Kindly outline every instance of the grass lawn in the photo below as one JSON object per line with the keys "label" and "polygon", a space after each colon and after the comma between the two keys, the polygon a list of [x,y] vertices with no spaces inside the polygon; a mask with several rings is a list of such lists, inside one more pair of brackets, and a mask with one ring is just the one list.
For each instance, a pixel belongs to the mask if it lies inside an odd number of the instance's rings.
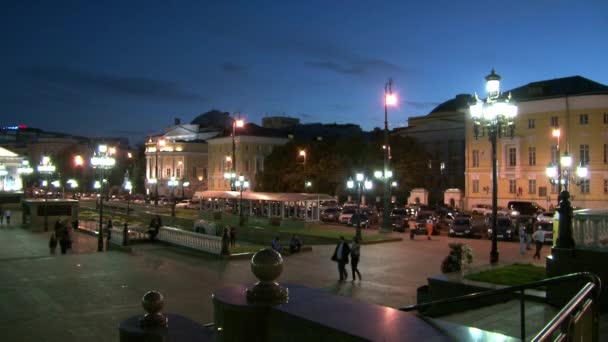
{"label": "grass lawn", "polygon": [[511,265],[471,274],[465,276],[466,279],[490,283],[510,286],[519,285],[544,279],[546,278],[546,271],[544,267],[537,266],[530,264],[522,264],[516,263]]}

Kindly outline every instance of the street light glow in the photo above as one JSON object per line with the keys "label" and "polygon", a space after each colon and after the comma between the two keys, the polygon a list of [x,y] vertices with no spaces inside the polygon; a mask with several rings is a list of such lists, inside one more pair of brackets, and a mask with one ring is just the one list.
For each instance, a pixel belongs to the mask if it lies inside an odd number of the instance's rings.
{"label": "street light glow", "polygon": [[80,155],[76,155],[74,158],[75,167],[76,166],[83,166],[84,164],[84,160],[82,156]]}
{"label": "street light glow", "polygon": [[236,127],[240,128],[244,126],[244,120],[240,119],[236,120],[235,123]]}
{"label": "street light glow", "polygon": [[559,138],[561,134],[561,130],[558,128],[556,128],[552,130],[552,136],[558,138]]}
{"label": "street light glow", "polygon": [[567,153],[561,157],[560,162],[562,166],[568,168],[572,166],[572,156]]}
{"label": "street light glow", "polygon": [[356,176],[356,180],[360,182],[364,180],[364,174],[362,173],[357,173]]}
{"label": "street light glow", "polygon": [[581,178],[586,178],[588,175],[588,168],[582,165],[580,165],[579,167],[578,165],[576,172],[578,177]]}
{"label": "street light glow", "polygon": [[306,151],[304,150],[300,150],[299,153],[300,156],[305,157],[306,155]]}
{"label": "street light glow", "polygon": [[347,188],[351,189],[354,188],[354,181],[352,180],[348,180],[347,183]]}
{"label": "street light glow", "polygon": [[385,98],[386,100],[386,104],[390,106],[395,106],[397,103],[397,98],[396,94],[390,93],[391,94],[386,94]]}

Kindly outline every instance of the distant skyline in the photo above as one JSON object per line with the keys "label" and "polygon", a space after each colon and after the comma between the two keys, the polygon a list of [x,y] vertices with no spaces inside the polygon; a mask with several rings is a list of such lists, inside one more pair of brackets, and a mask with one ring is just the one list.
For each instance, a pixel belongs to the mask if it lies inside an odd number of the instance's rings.
{"label": "distant skyline", "polygon": [[425,115],[437,105],[462,93],[483,93],[484,78],[493,67],[503,77],[502,88],[506,90],[535,81],[579,75],[608,85],[606,33],[608,29],[608,1],[518,0],[507,2],[430,0],[422,2],[388,1],[377,3],[358,1],[179,1],[172,3],[151,0],[90,2],[80,1],[3,1],[0,7],[2,50],[0,59],[0,126],[22,124],[46,130],[89,136],[125,136],[135,143],[173,124],[175,117],[187,123],[200,114],[215,109],[232,113],[240,112],[247,121],[260,124],[264,116],[284,115],[298,118],[304,123],[354,123],[367,130],[383,126],[383,91],[385,82],[392,77],[400,106],[389,110],[390,128],[406,126],[407,117]]}

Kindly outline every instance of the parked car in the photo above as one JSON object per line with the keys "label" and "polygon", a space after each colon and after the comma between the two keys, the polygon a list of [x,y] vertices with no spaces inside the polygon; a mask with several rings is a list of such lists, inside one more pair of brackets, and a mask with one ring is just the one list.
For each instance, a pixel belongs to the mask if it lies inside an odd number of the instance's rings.
{"label": "parked car", "polygon": [[[518,236],[517,231],[514,226],[512,220],[507,216],[498,216],[497,219],[497,224],[496,228],[497,238],[498,239],[509,241],[516,239]],[[486,222],[486,226],[488,227],[487,232],[488,238],[491,239],[493,231],[491,225],[489,216]]]}
{"label": "parked car", "polygon": [[430,220],[433,222],[433,230],[432,235],[439,235],[439,229],[438,220],[433,211],[419,211],[415,219],[416,223],[416,229],[415,234],[428,234],[427,227],[427,221]]}
{"label": "parked car", "polygon": [[370,227],[370,221],[368,216],[364,213],[354,213],[350,218],[347,224],[356,228],[360,221],[360,227],[366,229]]}
{"label": "parked car", "polygon": [[538,214],[537,219],[538,221],[543,222],[553,222],[553,216],[555,215],[555,211],[547,211],[549,212],[545,212]]}
{"label": "parked car", "polygon": [[200,199],[193,199],[189,201],[189,202],[186,206],[187,209],[199,209],[201,204]]}
{"label": "parked car", "polygon": [[481,215],[485,215],[488,211],[489,209],[491,212],[491,207],[490,205],[482,204],[477,204],[471,209],[471,213],[474,214]]}
{"label": "parked car", "polygon": [[536,216],[540,213],[544,212],[543,208],[534,202],[528,201],[509,201],[507,207],[510,216],[514,217],[515,216],[524,215]]}
{"label": "parked car", "polygon": [[408,226],[409,210],[405,208],[393,208],[390,213],[389,218],[391,225],[395,231],[404,232],[406,227]]}
{"label": "parked car", "polygon": [[345,207],[340,214],[338,220],[340,223],[347,224],[351,216],[356,212],[356,208],[352,207]]}
{"label": "parked car", "polygon": [[475,237],[475,232],[472,223],[472,219],[467,217],[457,216],[449,228],[448,236],[452,237],[453,236],[460,236]]}
{"label": "parked car", "polygon": [[331,208],[327,208],[322,211],[320,217],[321,221],[330,222],[337,222],[339,218],[340,214],[340,209],[336,207],[329,207]]}
{"label": "parked car", "polygon": [[190,204],[190,200],[182,200],[177,203],[176,203],[175,207],[178,208],[185,208]]}

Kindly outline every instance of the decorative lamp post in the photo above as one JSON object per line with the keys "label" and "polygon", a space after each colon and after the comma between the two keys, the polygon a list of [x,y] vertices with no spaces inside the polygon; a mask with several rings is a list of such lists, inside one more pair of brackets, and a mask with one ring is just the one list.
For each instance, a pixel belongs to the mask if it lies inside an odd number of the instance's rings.
{"label": "decorative lamp post", "polygon": [[383,217],[381,231],[385,232],[390,231],[389,213],[390,197],[389,175],[390,157],[389,133],[388,128],[388,106],[397,106],[397,96],[392,91],[392,79],[389,79],[384,88],[384,134],[383,157],[383,172],[382,176],[383,182]]}
{"label": "decorative lamp post", "polygon": [[129,174],[128,169],[125,173],[125,175],[123,187],[124,189],[127,193],[127,202],[126,219],[125,219],[127,222],[125,223],[128,223],[129,211],[130,213],[130,200],[132,192],[132,188],[133,188],[131,180],[129,178]]}
{"label": "decorative lamp post", "polygon": [[237,178],[239,179],[235,181],[235,187],[240,191],[239,212],[240,222],[242,226],[243,220],[243,213],[242,206],[243,192],[244,190],[249,188],[250,185],[249,181],[245,180],[245,177],[241,175]]}
{"label": "decorative lamp post", "polygon": [[357,173],[354,181],[351,179],[347,181],[347,189],[357,189],[358,193],[359,200],[358,201],[356,215],[357,213],[357,218],[356,237],[361,240],[361,206],[363,191],[372,189],[373,186],[371,181],[365,178],[364,173]]}
{"label": "decorative lamp post", "polygon": [[474,134],[476,139],[480,136],[487,134],[491,143],[492,153],[492,213],[491,217],[492,239],[492,244],[490,256],[490,261],[493,265],[499,261],[499,255],[497,245],[497,193],[498,189],[497,172],[497,138],[507,135],[513,138],[515,126],[513,121],[517,115],[517,107],[512,100],[510,92],[507,97],[501,96],[500,87],[500,81],[501,77],[492,69],[490,75],[486,76],[486,86],[487,98],[484,100],[480,100],[475,93],[474,99],[474,103],[470,105],[470,112],[473,122]]}
{"label": "decorative lamp post", "polygon": [[[232,152],[231,175],[236,175],[236,140],[235,142],[236,128],[240,128],[244,127],[244,121],[241,119],[233,119],[232,130]],[[235,185],[236,177],[234,176],[230,178],[231,180],[231,191],[235,191],[236,189]]]}
{"label": "decorative lamp post", "polygon": [[171,216],[174,217],[175,217],[175,207],[176,203],[174,194],[174,190],[178,185],[179,187],[179,180],[175,179],[175,177],[171,177],[169,181],[168,182],[168,186],[170,187],[171,191]]}
{"label": "decorative lamp post", "polygon": [[180,197],[185,198],[185,188],[189,187],[190,183],[189,181],[182,181],[182,196]]}
{"label": "decorative lamp post", "polygon": [[99,145],[97,150],[91,158],[91,164],[94,169],[99,170],[100,176],[100,180],[95,182],[94,188],[98,189],[99,195],[99,221],[98,244],[98,252],[103,252],[103,197],[104,193],[103,189],[105,181],[104,176],[105,170],[110,170],[116,165],[116,159],[110,155],[107,145]]}
{"label": "decorative lamp post", "polygon": [[312,182],[308,180],[307,179],[304,183],[305,189],[307,189],[306,191],[312,187]]}
{"label": "decorative lamp post", "polygon": [[17,168],[17,173],[20,175],[22,188],[24,189],[24,194],[27,194],[27,182],[24,181],[24,178],[33,173],[34,171],[32,167],[30,165],[28,160],[24,160],[21,162],[21,166]]}
{"label": "decorative lamp post", "polygon": [[166,145],[166,141],[163,139],[159,139],[156,141],[155,154],[155,176],[154,178],[155,180],[153,184],[155,185],[154,200],[154,205],[158,207],[158,184],[160,180],[163,177],[159,177],[159,172],[158,161],[159,153],[160,149]]}
{"label": "decorative lamp post", "polygon": [[303,158],[303,167],[307,167],[306,166],[307,155],[306,150],[299,150],[298,156]]}
{"label": "decorative lamp post", "polygon": [[393,174],[391,170],[385,170],[383,171],[375,171],[373,176],[377,179],[382,181],[385,186],[384,188],[383,215],[383,219],[381,228],[381,232],[390,232],[389,210],[388,207],[390,202],[391,192],[390,188],[396,186],[396,182],[389,183],[391,178],[392,178]]}
{"label": "decorative lamp post", "polygon": [[43,156],[40,165],[38,165],[37,170],[40,173],[46,175],[46,179],[43,184],[44,184],[46,188],[45,192],[44,219],[44,232],[48,231],[48,193],[50,180],[50,176],[56,171],[56,166],[52,164],[50,157],[46,156]]}

